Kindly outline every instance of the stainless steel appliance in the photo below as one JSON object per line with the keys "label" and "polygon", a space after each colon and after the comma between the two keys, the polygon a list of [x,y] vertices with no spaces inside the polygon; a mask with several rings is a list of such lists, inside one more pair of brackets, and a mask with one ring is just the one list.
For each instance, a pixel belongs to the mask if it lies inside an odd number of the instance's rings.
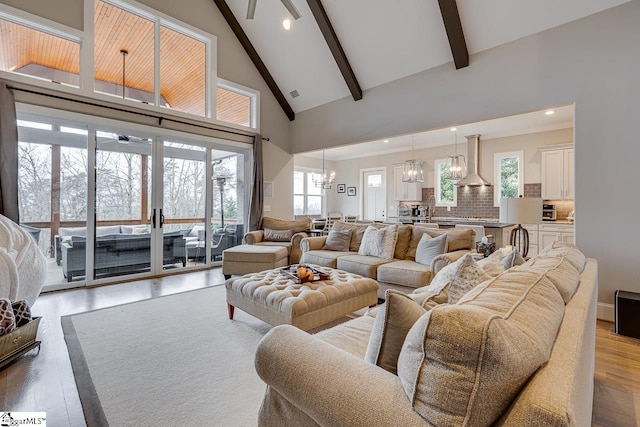
{"label": "stainless steel appliance", "polygon": [[556,206],[552,204],[543,204],[542,217],[543,221],[555,221],[556,219]]}

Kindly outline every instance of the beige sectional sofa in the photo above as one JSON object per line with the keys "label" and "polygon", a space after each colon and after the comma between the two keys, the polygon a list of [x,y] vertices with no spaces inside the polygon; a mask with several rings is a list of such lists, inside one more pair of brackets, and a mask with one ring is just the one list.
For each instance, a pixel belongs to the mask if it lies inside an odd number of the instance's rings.
{"label": "beige sectional sofa", "polygon": [[267,217],[263,217],[262,228],[263,229],[249,232],[244,235],[244,242],[249,245],[281,246],[287,248],[289,257],[288,264],[298,263],[301,255],[300,243],[302,239],[309,236],[304,231],[311,228],[311,218],[307,218],[300,220],[283,220]]}
{"label": "beige sectional sofa", "polygon": [[[379,298],[384,298],[386,289],[395,289],[408,293],[416,289],[429,284],[433,276],[445,266],[461,257],[475,248],[475,232],[470,229],[449,229],[445,230],[433,229],[416,225],[397,224],[397,239],[393,259],[382,259],[377,257],[360,255],[358,253],[365,230],[370,225],[381,228],[390,224],[360,224],[337,221],[331,230],[351,230],[351,239],[348,251],[337,251],[324,248],[327,236],[317,237],[308,237],[301,240],[301,248],[302,254],[300,262],[343,270],[377,280],[380,285],[379,292]],[[443,233],[447,235],[447,244],[445,253],[434,258],[430,265],[423,265],[415,262],[416,249],[420,240],[425,233],[433,237],[439,236]]]}
{"label": "beige sectional sofa", "polygon": [[[437,304],[419,317],[401,340],[396,374],[367,359],[372,342],[379,343],[379,320],[384,316],[388,335],[394,326],[388,319],[390,307],[383,305],[372,315],[366,315],[313,335],[287,325],[275,327],[263,338],[256,351],[256,370],[268,386],[259,415],[259,426],[426,426],[431,425],[558,426],[591,426],[594,372],[597,284],[597,260],[585,258],[576,248],[556,243],[523,265],[511,269],[474,287],[455,304]],[[389,291],[390,301],[413,297]],[[388,344],[394,336],[381,335]]]}

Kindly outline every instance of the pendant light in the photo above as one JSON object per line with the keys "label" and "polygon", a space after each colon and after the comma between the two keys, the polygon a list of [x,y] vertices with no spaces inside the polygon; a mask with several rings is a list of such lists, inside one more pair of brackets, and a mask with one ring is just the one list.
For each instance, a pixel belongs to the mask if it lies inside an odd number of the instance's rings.
{"label": "pendant light", "polygon": [[327,189],[331,189],[332,185],[335,181],[335,171],[332,170],[328,175],[325,169],[325,151],[323,150],[322,170],[322,174],[321,179],[314,178],[315,186],[324,190]]}
{"label": "pendant light", "polygon": [[[412,160],[406,160],[404,166],[403,171],[402,182],[413,183],[424,182],[424,176],[423,172],[422,167],[423,162],[420,160],[416,160],[414,154],[414,146],[412,145]],[[412,143],[414,142],[414,136],[412,136]]]}
{"label": "pendant light", "polygon": [[465,177],[466,173],[466,164],[465,157],[462,155],[457,153],[457,128],[453,127],[451,130],[454,134],[454,155],[448,157],[448,169],[445,178],[456,182],[460,180]]}

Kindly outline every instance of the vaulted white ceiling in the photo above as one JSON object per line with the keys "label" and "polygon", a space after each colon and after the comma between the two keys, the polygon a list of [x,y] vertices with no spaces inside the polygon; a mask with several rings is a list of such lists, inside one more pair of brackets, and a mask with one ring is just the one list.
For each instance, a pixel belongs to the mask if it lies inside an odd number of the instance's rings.
{"label": "vaulted white ceiling", "polygon": [[[321,0],[360,86],[364,90],[453,61],[437,0]],[[294,111],[299,112],[351,95],[305,0],[292,0],[301,15],[288,32],[283,28],[282,21],[290,16],[279,0],[258,0],[254,20],[246,20],[248,0],[226,0],[229,6]],[[625,3],[631,0],[457,0],[458,7],[469,54],[473,54],[601,11]],[[296,89],[301,96],[293,99],[289,93]],[[452,62],[450,72],[456,72]]]}

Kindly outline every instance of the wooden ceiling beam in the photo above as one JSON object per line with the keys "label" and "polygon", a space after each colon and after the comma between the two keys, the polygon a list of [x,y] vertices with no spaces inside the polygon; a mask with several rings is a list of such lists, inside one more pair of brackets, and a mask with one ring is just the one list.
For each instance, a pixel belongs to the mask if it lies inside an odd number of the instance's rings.
{"label": "wooden ceiling beam", "polygon": [[306,0],[321,31],[341,73],[355,101],[362,99],[362,91],[348,60],[340,43],[323,6],[320,0]]}
{"label": "wooden ceiling beam", "polygon": [[250,58],[273,94],[290,121],[295,120],[295,113],[280,90],[275,81],[263,62],[244,31],[230,9],[225,0],[213,0]]}
{"label": "wooden ceiling beam", "polygon": [[457,6],[456,0],[438,0],[441,13],[448,38],[456,69],[467,67],[469,64],[469,56],[463,31]]}

